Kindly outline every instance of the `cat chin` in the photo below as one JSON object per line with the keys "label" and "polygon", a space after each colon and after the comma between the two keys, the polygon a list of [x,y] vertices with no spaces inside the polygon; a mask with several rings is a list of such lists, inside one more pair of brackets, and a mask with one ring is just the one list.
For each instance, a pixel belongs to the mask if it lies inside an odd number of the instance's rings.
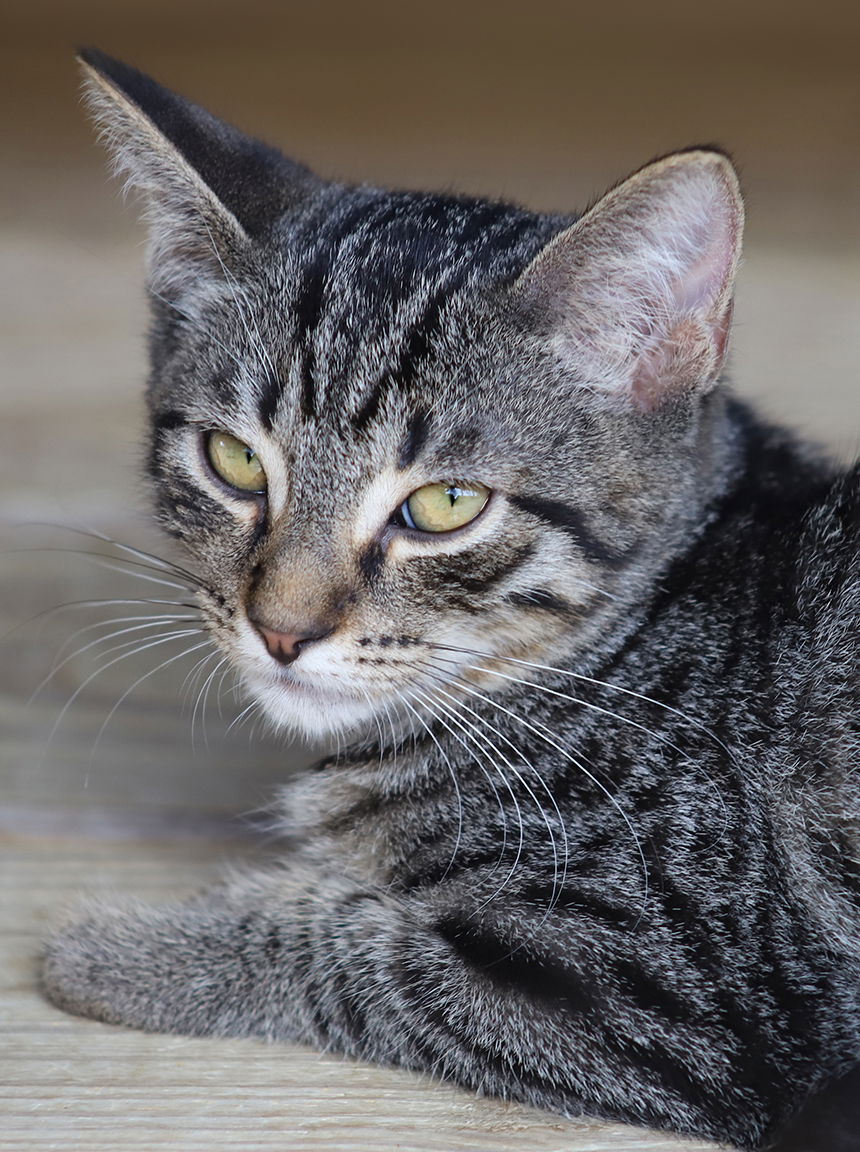
{"label": "cat chin", "polygon": [[313,741],[336,735],[349,735],[357,733],[371,723],[376,713],[371,703],[342,692],[327,691],[295,682],[275,682],[245,676],[245,688],[257,701],[266,717],[276,729]]}

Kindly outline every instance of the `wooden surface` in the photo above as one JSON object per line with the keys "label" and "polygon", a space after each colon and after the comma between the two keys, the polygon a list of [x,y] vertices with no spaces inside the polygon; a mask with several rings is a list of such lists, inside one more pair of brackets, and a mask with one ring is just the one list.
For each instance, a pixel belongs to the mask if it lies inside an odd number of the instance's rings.
{"label": "wooden surface", "polygon": [[66,1017],[40,999],[34,977],[40,938],[77,894],[94,888],[160,900],[217,876],[223,864],[268,850],[253,818],[309,754],[229,724],[240,707],[228,694],[204,721],[182,697],[193,656],[141,681],[103,726],[122,693],[155,666],[145,655],[95,678],[65,707],[96,666],[97,648],[73,658],[29,701],[74,629],[131,611],[120,607],[38,615],[71,600],[139,595],[146,586],[70,552],[31,549],[82,546],[72,535],[23,527],[31,519],[87,525],[135,544],[153,542],[137,475],[143,361],[140,230],[118,199],[77,107],[70,47],[86,40],[131,57],[254,131],[269,134],[331,174],[513,194],[541,207],[572,208],[656,152],[711,138],[732,147],[742,163],[750,206],[747,260],[740,277],[733,370],[741,391],[850,456],[857,451],[860,290],[857,6],[818,3],[813,12],[785,5],[617,4],[571,20],[571,5],[538,0],[524,23],[520,6],[501,2],[494,18],[446,0],[409,28],[406,5],[283,5],[202,3],[10,2],[0,18],[0,108],[4,109],[0,234],[0,522],[0,632],[31,619],[0,642],[0,1148],[218,1150],[450,1149],[665,1152],[701,1147],[652,1134],[569,1121],[488,1100],[403,1072],[370,1068],[296,1048],[149,1036]]}

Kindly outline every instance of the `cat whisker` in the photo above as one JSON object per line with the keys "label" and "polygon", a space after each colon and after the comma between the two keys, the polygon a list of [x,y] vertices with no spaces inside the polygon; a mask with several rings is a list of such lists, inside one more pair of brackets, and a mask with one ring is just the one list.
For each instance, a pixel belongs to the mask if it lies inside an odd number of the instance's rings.
{"label": "cat whisker", "polygon": [[[79,637],[94,630],[108,628],[118,624],[142,622],[139,627],[144,628],[158,624],[165,624],[179,622],[201,622],[199,616],[186,614],[176,615],[158,615],[148,614],[112,618],[93,622],[75,630],[65,639],[56,654],[52,672],[57,669],[57,663],[63,656],[70,644]],[[105,642],[113,637],[104,636],[93,642],[94,645],[100,642]],[[79,649],[77,654],[84,650]]]}
{"label": "cat whisker", "polygon": [[[437,691],[453,702],[470,715],[496,738],[502,740],[534,775],[548,798],[558,824],[561,840],[563,862],[559,870],[559,849],[548,814],[541,801],[519,771],[505,758],[506,763],[530,797],[546,826],[553,856],[553,890],[547,911],[547,915],[551,912],[566,881],[569,864],[569,845],[565,823],[557,803],[550,789],[536,768],[524,757],[522,753],[511,740],[486,718],[464,703],[451,696],[444,688]],[[448,682],[437,674],[430,673],[439,681]]]}
{"label": "cat whisker", "polygon": [[[113,571],[158,585],[171,588],[183,592],[193,592],[194,589],[182,584],[167,580],[161,577],[154,576],[144,571],[140,571],[130,567],[123,567],[119,566],[123,561],[113,560],[106,562],[104,558],[93,557],[95,563],[106,570]],[[128,566],[133,562],[124,561]]]}
{"label": "cat whisker", "polygon": [[377,744],[379,752],[379,764],[380,770],[383,766],[384,758],[385,743],[377,708],[371,698],[369,691],[365,688],[361,687],[361,692],[367,704],[369,713],[375,726],[377,734]]}
{"label": "cat whisker", "polygon": [[[195,751],[195,722],[199,707],[204,748],[208,751],[210,746],[206,729],[206,715],[209,693],[214,680],[219,671],[229,660],[229,656],[223,656],[215,664],[211,670],[198,693],[192,710],[191,723],[191,735],[192,751]],[[219,655],[217,649],[205,657],[201,666],[205,667],[206,661],[211,660]]]}
{"label": "cat whisker", "polygon": [[199,659],[186,673],[180,686],[179,692],[182,698],[183,711],[188,708],[191,695],[199,686],[203,668],[206,662],[211,656],[216,654],[217,650],[213,650],[213,652]]}
{"label": "cat whisker", "polygon": [[[518,775],[507,757],[497,747],[493,742],[468,721],[462,719],[460,715],[461,703],[455,700],[453,708],[439,698],[440,694],[437,688],[433,695],[433,702],[464,735],[464,740],[448,724],[442,721],[447,730],[474,756],[470,744],[482,753],[505,785],[516,813],[518,826],[518,841],[513,862],[501,883],[494,893],[477,906],[482,910],[502,893],[519,866],[525,842],[525,827],[520,804],[510,782],[494,756],[510,768],[513,775]],[[505,833],[496,866],[500,868],[507,849],[506,820]],[[476,759],[484,774],[489,779],[480,761]],[[442,719],[437,711],[437,719]]]}
{"label": "cat whisker", "polygon": [[232,689],[234,696],[237,685],[236,677],[236,673],[228,657],[224,662],[225,667],[218,682],[218,686],[216,692],[216,703],[219,719],[223,719],[223,714],[222,693],[224,689],[224,683],[227,676],[232,674],[234,678]]}
{"label": "cat whisker", "polygon": [[[11,550],[24,553],[34,553],[45,552],[75,555],[85,557],[104,569],[187,593],[193,591],[193,587],[165,579],[157,567],[124,558],[112,557],[79,549],[55,546],[37,546],[31,548]],[[197,582],[196,587],[203,588],[202,583]],[[158,572],[159,576],[154,576],[150,572]]]}
{"label": "cat whisker", "polygon": [[[551,688],[536,681],[513,676],[482,666],[466,664],[436,656],[435,660],[442,660],[446,663],[495,676],[500,678],[566,701],[618,721],[642,732],[666,747],[671,749],[684,759],[688,759],[688,754],[666,735],[657,729],[651,728],[620,713],[572,695]],[[722,791],[718,783],[710,773],[708,779],[714,789],[718,801],[722,809],[724,825],[723,832],[728,825],[729,817]],[[599,685],[610,686],[601,681],[591,681]],[[715,842],[721,838],[721,832]]]}
{"label": "cat whisker", "polygon": [[[510,784],[484,748],[474,740],[463,727],[464,736],[460,736],[445,719],[442,713],[436,710],[431,687],[429,695],[418,691],[413,685],[412,696],[457,742],[461,744],[485,778],[496,799],[499,809],[502,833],[502,838],[497,859],[492,870],[494,872],[501,867],[508,850],[509,839],[507,811],[494,781],[493,777],[482,762],[482,757],[490,763],[501,778],[511,797],[515,810],[520,813],[519,806]],[[455,710],[445,708],[448,714]],[[519,832],[523,832],[521,819]]]}
{"label": "cat whisker", "polygon": [[[609,682],[567,669],[485,651],[451,645],[429,642],[428,647],[441,651],[446,651],[488,660],[513,664],[543,672],[553,673],[583,682],[608,689],[657,707],[677,717],[716,743],[718,747],[728,755],[733,763],[737,766],[737,760],[732,751],[717,735],[696,719],[683,711],[647,695]],[[588,706],[588,702],[579,700],[575,702]],[[534,681],[522,681],[531,685]],[[613,713],[619,719],[625,718]]]}
{"label": "cat whisker", "polygon": [[[99,645],[106,644],[120,636],[135,632],[143,631],[153,627],[162,627],[166,624],[172,622],[170,618],[154,617],[146,623],[124,628],[104,636],[100,636],[77,648],[61,660],[56,661],[48,674],[33,691],[28,702],[32,703],[56,675],[71,662]],[[139,643],[138,638],[106,649],[102,655]],[[109,625],[114,621],[104,622]],[[194,619],[188,616],[188,620]]]}
{"label": "cat whisker", "polygon": [[277,379],[277,374],[272,360],[266,348],[261,334],[258,327],[249,323],[248,316],[244,307],[248,302],[246,293],[231,270],[227,268],[215,241],[207,221],[203,219],[204,224],[212,251],[231,290],[237,313],[247,338],[263,364],[273,378]]}
{"label": "cat whisker", "polygon": [[[65,554],[83,557],[108,570],[145,580],[184,592],[194,591],[186,582],[182,584],[164,579],[164,570],[152,564],[129,558],[111,556],[95,552],[63,546],[38,545],[26,548],[7,550],[7,554],[24,553],[42,553]],[[195,587],[204,587],[196,577],[191,579]],[[148,574],[156,572],[156,576]]]}
{"label": "cat whisker", "polygon": [[392,740],[391,746],[392,764],[392,771],[395,775],[397,770],[398,742],[398,738],[394,723],[391,714],[388,701],[384,699],[381,702],[391,734]]}
{"label": "cat whisker", "polygon": [[[101,726],[94,742],[91,757],[91,766],[94,761],[96,753],[103,735],[113,717],[121,705],[139,685],[165,668],[190,655],[211,643],[211,639],[207,637],[203,642],[192,646],[166,659],[139,677],[127,688],[123,692],[110,710]],[[169,638],[174,639],[190,633],[179,633]],[[197,628],[196,633],[200,634],[201,630]]]}
{"label": "cat whisker", "polygon": [[685,752],[668,737],[664,734],[624,715],[596,704],[592,702],[548,687],[535,681],[509,675],[484,666],[463,663],[455,660],[436,657],[434,658],[452,666],[495,676],[501,679],[524,686],[567,701],[583,708],[620,721],[656,739],[682,756],[686,756]]}
{"label": "cat whisker", "polygon": [[84,679],[67,700],[56,719],[46,741],[46,748],[50,746],[66,714],[77,699],[90,683],[109,668],[130,657],[162,644],[177,640],[193,634],[202,634],[204,629],[187,629],[178,631],[173,631],[140,644],[124,652],[103,664]]}
{"label": "cat whisker", "polygon": [[234,729],[238,729],[253,711],[259,710],[262,706],[260,700],[253,700],[232,720],[227,729],[225,735],[230,734]]}
{"label": "cat whisker", "polygon": [[264,713],[261,708],[256,714],[249,718],[251,725],[248,734],[248,742],[249,746],[253,744],[257,737],[258,732],[261,726],[265,727],[267,725],[271,728],[271,722],[266,718]]}
{"label": "cat whisker", "polygon": [[[599,586],[582,578],[566,574],[564,578],[570,580],[579,586],[615,602],[620,601],[618,596]],[[531,602],[537,604],[541,603],[540,597],[526,592],[517,594]]]}
{"label": "cat whisker", "polygon": [[[458,815],[458,823],[453,850],[450,860],[441,878],[442,881],[447,877],[454,865],[462,840],[464,821],[463,801],[458,779],[450,760],[432,730],[431,726],[426,723],[419,711],[412,707],[406,694],[398,693],[401,700],[436,747],[446,766],[456,795]],[[431,711],[431,715],[436,719],[435,714]]]}
{"label": "cat whisker", "polygon": [[[197,755],[196,726],[196,720],[202,691],[208,682],[208,677],[204,679],[205,671],[208,664],[218,656],[218,649],[213,646],[211,651],[207,652],[196,661],[185,675],[180,690],[183,702],[183,713],[190,711],[190,737],[192,753]],[[208,743],[204,727],[204,745],[208,750]],[[191,703],[192,693],[194,697],[193,706]]]}
{"label": "cat whisker", "polygon": [[644,915],[650,886],[650,879],[647,862],[641,841],[631,820],[617,799],[600,779],[576,756],[556,741],[547,731],[544,725],[536,725],[520,716],[499,702],[456,679],[451,679],[451,685],[481,700],[507,715],[553,747],[589,779],[597,787],[619,814],[632,836],[642,868],[643,878],[643,902],[640,917]]}
{"label": "cat whisker", "polygon": [[[149,285],[146,290],[152,296],[174,311],[185,320],[193,323],[195,318],[175,302],[170,300]],[[246,372],[247,367],[240,357],[221,340],[210,332],[206,336],[236,364],[243,376]]]}
{"label": "cat whisker", "polygon": [[147,563],[197,583],[199,579],[195,573],[175,562],[150,552],[121,542],[93,528],[42,521],[30,521],[21,527],[34,527],[50,528],[98,540]]}
{"label": "cat whisker", "polygon": [[118,605],[148,605],[178,607],[186,608],[190,610],[197,610],[198,606],[191,602],[178,601],[152,598],[103,598],[72,601],[42,610],[18,622],[0,635],[0,641],[4,641],[18,630],[39,621],[45,621],[65,611],[90,609]]}

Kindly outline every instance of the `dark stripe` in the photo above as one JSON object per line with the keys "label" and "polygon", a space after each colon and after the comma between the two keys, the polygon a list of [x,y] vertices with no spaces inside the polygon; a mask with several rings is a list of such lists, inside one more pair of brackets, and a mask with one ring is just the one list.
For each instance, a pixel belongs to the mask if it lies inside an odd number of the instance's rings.
{"label": "dark stripe", "polygon": [[294,302],[296,322],[295,340],[305,345],[313,335],[320,318],[322,307],[323,290],[332,254],[328,246],[320,246],[311,263],[304,271],[301,286]]}
{"label": "dark stripe", "polygon": [[720,1129],[724,1130],[724,1118],[721,1114],[727,1105],[721,1088],[726,1088],[725,1081],[714,1084],[716,1077],[714,1067],[703,1067],[700,1071],[691,1063],[686,1063],[683,1055],[670,1050],[663,1038],[649,1037],[647,1045],[642,1044],[637,1056],[645,1070],[652,1072],[664,1095],[669,1092],[679,1099],[706,1113],[717,1114]]}
{"label": "dark stripe", "polygon": [[567,618],[580,615],[578,610],[567,601],[544,589],[531,589],[524,592],[511,592],[506,599],[513,605],[527,609],[543,610]]}
{"label": "dark stripe", "polygon": [[254,967],[251,959],[248,954],[251,941],[251,934],[255,918],[253,914],[249,914],[236,924],[236,931],[238,938],[236,949],[236,953],[244,974],[248,976],[254,975]]}
{"label": "dark stripe", "polygon": [[258,408],[261,423],[267,430],[271,431],[274,423],[274,417],[283,394],[283,382],[274,375],[268,375],[263,383],[263,389]]}
{"label": "dark stripe", "polygon": [[390,383],[390,378],[386,376],[376,382],[362,406],[352,418],[353,426],[357,432],[363,432],[376,416],[378,412],[382,396]]}
{"label": "dark stripe", "polygon": [[625,562],[625,556],[620,554],[597,538],[587,526],[584,515],[577,509],[563,502],[528,496],[510,496],[510,502],[515,506],[550,526],[565,531],[575,542],[583,553],[591,560],[612,568],[618,568]]}
{"label": "dark stripe", "polygon": [[373,584],[378,578],[384,565],[385,558],[383,548],[378,540],[374,540],[365,550],[358,561],[363,576],[369,584]]}
{"label": "dark stripe", "polygon": [[406,436],[401,447],[398,464],[401,469],[405,469],[415,461],[423,448],[428,438],[430,429],[430,416],[426,410],[421,409],[413,414],[408,425]]}
{"label": "dark stripe", "polygon": [[436,289],[430,298],[421,317],[412,328],[401,348],[396,365],[391,374],[403,385],[408,383],[414,376],[419,363],[427,356],[432,338],[439,324],[440,315],[452,292],[459,287],[463,277],[461,273]]}
{"label": "dark stripe", "polygon": [[333,1022],[340,1028],[343,1035],[352,1047],[352,1051],[357,1053],[362,1050],[362,1045],[366,1042],[368,1030],[366,1016],[360,996],[355,995],[345,972],[340,967],[330,966],[329,971],[329,983],[334,996],[336,1006],[333,1013],[336,1018]]}
{"label": "dark stripe", "polygon": [[[591,1019],[593,1028],[605,1012],[607,995],[617,1002],[617,992],[547,956],[534,956],[489,932],[452,916],[436,924],[436,929],[469,967],[479,971],[508,994],[527,995],[531,1000],[555,1013],[561,1011]],[[698,1080],[694,1069],[655,1036],[649,1036],[639,1056],[644,1067],[657,1072],[663,1084],[684,1099],[704,1105],[709,1098],[707,1082]],[[659,981],[631,965],[622,975],[627,985],[623,990],[632,996],[633,1003],[661,1019],[686,1020],[688,1005],[675,994],[668,994]]]}
{"label": "dark stripe", "polygon": [[268,931],[264,945],[264,951],[267,961],[271,964],[276,963],[279,958],[282,947],[282,942],[278,926],[273,924]]}
{"label": "dark stripe", "polygon": [[517,898],[541,909],[553,908],[554,915],[564,917],[575,916],[593,920],[614,929],[629,929],[642,921],[637,901],[635,908],[624,906],[590,892],[577,891],[569,887],[558,887],[548,881],[530,884],[517,893]]}
{"label": "dark stripe", "polygon": [[376,416],[383,396],[388,389],[394,386],[405,389],[412,380],[419,364],[426,357],[432,336],[438,325],[439,316],[451,290],[451,284],[446,284],[436,290],[421,317],[407,335],[394,363],[374,384],[369,395],[351,420],[357,431],[363,431]]}
{"label": "dark stripe", "polygon": [[291,931],[291,982],[299,1011],[306,1019],[310,1033],[317,1044],[327,1044],[331,1035],[329,1015],[323,990],[318,979],[319,963],[317,953],[317,942],[312,936],[312,926],[300,916]]}
{"label": "dark stripe", "polygon": [[301,349],[300,372],[300,410],[306,421],[316,415],[316,387],[315,380],[316,360],[313,348],[313,339],[322,315],[326,281],[341,245],[359,222],[366,218],[372,205],[362,198],[347,211],[340,220],[334,222],[335,232],[320,243],[311,262],[304,272],[301,285],[293,305],[296,319],[295,343]]}
{"label": "dark stripe", "polygon": [[440,457],[464,457],[477,455],[482,435],[482,429],[477,424],[465,424],[456,429],[436,450],[436,455]]}
{"label": "dark stripe", "polygon": [[226,404],[236,403],[242,399],[242,390],[236,379],[234,368],[229,367],[218,372],[208,381],[207,388],[208,392]]}
{"label": "dark stripe", "polygon": [[533,228],[537,222],[534,216],[503,201],[473,201],[468,199],[463,202],[465,210],[464,222],[453,234],[457,244],[468,253],[471,268],[492,269],[498,264],[502,238],[508,246],[525,231]]}
{"label": "dark stripe", "polygon": [[474,553],[463,553],[458,556],[444,557],[444,585],[442,591],[447,594],[449,585],[453,585],[452,590],[468,592],[473,595],[486,594],[530,559],[534,553],[534,544],[528,543],[500,558],[493,555],[486,557],[491,561],[497,561],[496,565],[476,570],[476,566],[480,563],[480,558],[476,558]]}
{"label": "dark stripe", "polygon": [[[635,1008],[655,1017],[659,1020],[682,1025],[691,1023],[696,1018],[698,1005],[692,994],[685,997],[670,985],[669,978],[648,971],[643,964],[632,959],[623,959],[619,957],[612,962],[612,973],[618,983],[619,991]],[[676,971],[675,976],[680,977],[681,973]]]}
{"label": "dark stripe", "polygon": [[845,1077],[818,1090],[802,1104],[800,1112],[794,1115],[786,1127],[780,1129],[779,1139],[767,1146],[774,1152],[850,1152],[857,1147],[857,1135],[860,1131],[860,1067],[855,1067]]}
{"label": "dark stripe", "polygon": [[181,427],[185,427],[188,422],[187,418],[184,413],[172,409],[168,409],[157,413],[154,419],[154,429],[158,431],[169,431]]}
{"label": "dark stripe", "polygon": [[603,997],[595,987],[587,988],[580,974],[549,957],[529,955],[524,948],[454,916],[438,921],[435,926],[440,935],[449,943],[460,959],[470,967],[483,973],[495,984],[507,991],[527,996],[543,1005],[576,1013],[601,1011]]}
{"label": "dark stripe", "polygon": [[309,420],[315,415],[316,405],[314,372],[315,374],[315,357],[312,348],[304,348],[301,354],[299,408],[302,416],[305,421]]}

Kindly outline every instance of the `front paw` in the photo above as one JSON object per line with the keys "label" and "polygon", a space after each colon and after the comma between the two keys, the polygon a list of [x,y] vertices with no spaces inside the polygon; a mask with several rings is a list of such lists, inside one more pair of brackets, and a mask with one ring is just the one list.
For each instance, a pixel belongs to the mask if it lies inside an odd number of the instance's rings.
{"label": "front paw", "polygon": [[95,905],[48,940],[43,959],[42,986],[48,998],[68,1012],[148,1030],[198,1035],[262,1035],[293,1038],[289,1010],[289,976],[284,964],[287,931],[251,905],[258,890],[251,884],[235,888],[212,889],[178,905],[156,908],[138,902],[119,909]]}
{"label": "front paw", "polygon": [[157,950],[153,948],[152,909],[116,909],[93,905],[50,937],[45,946],[41,961],[41,986],[48,999],[67,1012],[112,1023],[120,1023],[143,1028],[156,1028],[152,999],[157,983]]}

